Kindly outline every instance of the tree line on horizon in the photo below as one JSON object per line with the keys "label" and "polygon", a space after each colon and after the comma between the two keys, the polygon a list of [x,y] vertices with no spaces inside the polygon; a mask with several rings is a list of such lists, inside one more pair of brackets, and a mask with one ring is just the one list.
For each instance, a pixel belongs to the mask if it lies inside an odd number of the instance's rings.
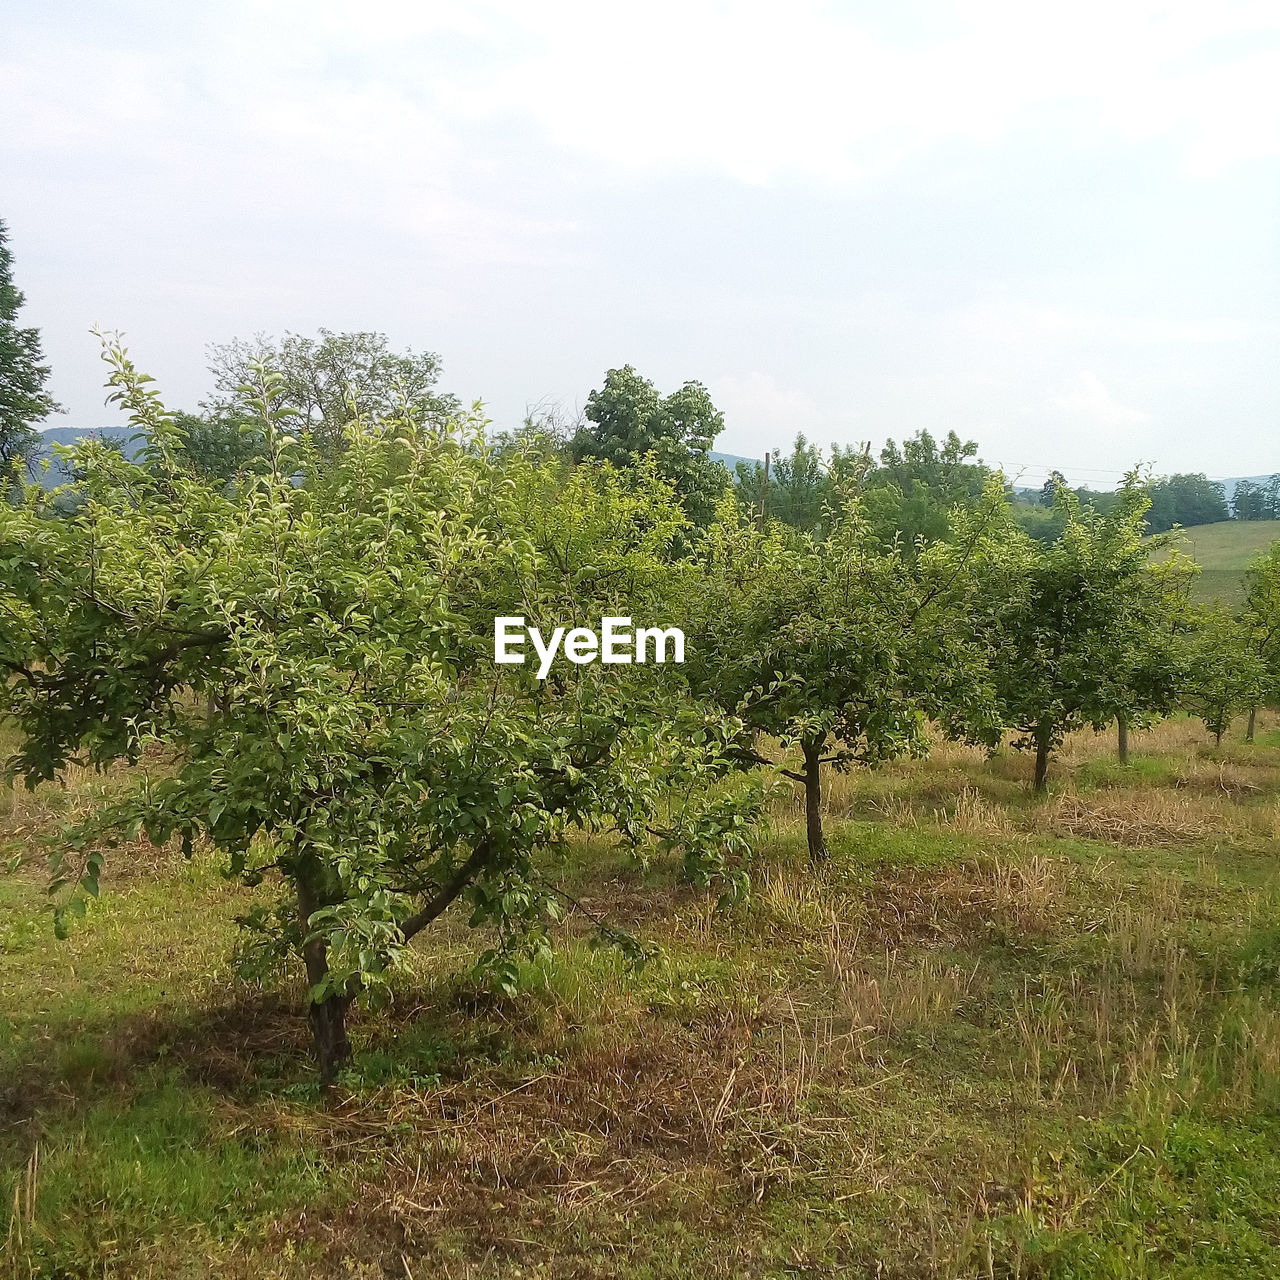
{"label": "tree line on horizon", "polygon": [[[456,397],[437,390],[442,361],[435,352],[393,351],[384,333],[340,333],[322,328],[315,338],[289,333],[282,338],[237,339],[208,348],[213,391],[197,412],[181,413],[188,458],[208,474],[230,477],[252,451],[237,394],[252,363],[265,361],[281,372],[287,395],[321,448],[339,446],[353,396],[371,421],[387,416],[401,399],[427,419],[446,419],[463,408]],[[888,441],[873,461],[870,445],[820,448],[798,432],[789,452],[774,451],[768,473],[761,462],[737,461],[731,480],[742,501],[793,527],[817,534],[853,480],[862,489],[882,538],[941,537],[952,505],[974,499],[993,473],[978,457],[978,445],[951,432],[940,442],[924,429],[903,442]],[[710,451],[725,422],[704,385],[693,380],[665,398],[630,366],[608,371],[603,386],[589,394],[584,411],[572,419],[556,406],[539,406],[510,439],[538,438],[544,446],[578,462],[589,456],[609,459],[655,452],[705,519],[723,482]],[[0,469],[7,477],[17,468],[34,477],[50,452],[36,424],[60,409],[44,388],[51,369],[43,360],[39,332],[16,321],[25,296],[15,286],[6,225],[0,220]],[[1234,519],[1252,521],[1280,519],[1280,476],[1237,482],[1229,501],[1223,485],[1199,472],[1151,478],[1146,527],[1152,533]],[[1007,486],[1016,519],[1022,530],[1043,543],[1060,538],[1064,527],[1054,497],[1066,478],[1054,470],[1039,491]],[[1105,514],[1117,500],[1114,492],[1077,487],[1072,490],[1082,504]],[[124,446],[119,432],[102,435],[113,447]],[[55,455],[53,475],[64,476]]]}

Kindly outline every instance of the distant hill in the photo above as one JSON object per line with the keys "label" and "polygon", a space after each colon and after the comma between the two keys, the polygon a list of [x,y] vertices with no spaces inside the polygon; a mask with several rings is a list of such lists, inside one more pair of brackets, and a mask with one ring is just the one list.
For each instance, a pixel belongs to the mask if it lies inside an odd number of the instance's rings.
{"label": "distant hill", "polygon": [[1219,600],[1229,604],[1238,603],[1244,596],[1243,575],[1253,558],[1280,538],[1280,521],[1228,521],[1196,526],[1179,531],[1175,545],[1202,567],[1193,592],[1194,598],[1205,603]]}
{"label": "distant hill", "polygon": [[755,459],[721,452],[711,451],[708,456],[713,460],[723,463],[728,470],[733,473],[738,462],[761,465],[763,460]]}
{"label": "distant hill", "polygon": [[65,469],[50,446],[56,444],[71,446],[84,439],[93,438],[119,439],[126,457],[133,459],[141,449],[141,442],[131,439],[138,434],[134,427],[105,426],[93,428],[62,427],[46,428],[41,433],[45,446],[40,457],[51,459],[48,471],[41,469],[37,474],[37,478],[43,487],[52,489],[66,482],[68,477]]}
{"label": "distant hill", "polygon": [[1245,482],[1262,485],[1268,482],[1271,478],[1271,474],[1253,476],[1230,478],[1221,482],[1228,502],[1232,501],[1237,486]]}

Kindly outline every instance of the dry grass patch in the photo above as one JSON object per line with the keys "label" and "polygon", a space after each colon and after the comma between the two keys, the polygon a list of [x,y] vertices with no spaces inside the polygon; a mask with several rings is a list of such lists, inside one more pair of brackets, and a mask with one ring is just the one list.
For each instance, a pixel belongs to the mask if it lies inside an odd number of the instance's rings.
{"label": "dry grass patch", "polygon": [[1210,796],[1220,796],[1239,801],[1276,791],[1277,770],[1255,764],[1242,764],[1236,761],[1198,757],[1185,763],[1176,770],[1173,785],[1178,788]]}
{"label": "dry grass patch", "polygon": [[972,993],[979,976],[978,965],[961,965],[934,954],[908,955],[897,949],[888,949],[881,955],[868,958],[847,942],[838,926],[833,925],[827,939],[826,953],[828,972],[837,985],[839,1007],[843,1015],[836,1039],[846,1042],[859,1059],[866,1061],[869,1044],[878,1037],[891,1038],[905,1030],[924,1028],[954,1016],[959,1004]]}
{"label": "dry grass patch", "polygon": [[1170,847],[1251,833],[1253,825],[1224,799],[1201,795],[1193,796],[1167,790],[1127,788],[1081,795],[1069,790],[1053,797],[1036,815],[1034,827],[1043,833],[1136,846]]}
{"label": "dry grass patch", "polygon": [[894,948],[910,941],[930,940],[960,946],[995,935],[1021,939],[1049,936],[1069,920],[1067,908],[1075,865],[1034,853],[1025,859],[983,855],[946,870],[911,871],[872,886],[864,903],[863,928],[868,938],[882,948]]}

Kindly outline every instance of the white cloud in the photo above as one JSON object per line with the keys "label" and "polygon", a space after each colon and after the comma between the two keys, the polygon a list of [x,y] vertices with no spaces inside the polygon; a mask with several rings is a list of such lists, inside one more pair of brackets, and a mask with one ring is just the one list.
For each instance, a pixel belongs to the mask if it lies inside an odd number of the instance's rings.
{"label": "white cloud", "polygon": [[1091,371],[1083,371],[1061,392],[1050,399],[1049,406],[1056,414],[1082,430],[1113,429],[1129,427],[1150,422],[1152,416],[1146,411],[1119,403],[1097,375]]}
{"label": "white cloud", "polygon": [[1000,0],[910,6],[662,0],[640,7],[552,0],[228,0],[217,6],[11,0],[0,64],[0,172],[32,321],[43,326],[61,400],[100,409],[100,370],[82,335],[92,321],[129,329],[149,367],[178,383],[180,403],[203,394],[203,344],[260,328],[367,325],[441,353],[509,417],[546,385],[580,398],[609,361],[704,376],[727,414],[726,450],[762,454],[802,430],[820,442],[956,429],[1014,457],[1070,461],[1036,433],[1067,440],[1085,465],[1118,466],[1139,452],[1185,468],[1202,455],[1206,422],[1223,422],[1245,471],[1271,468],[1277,395],[1268,360],[1277,335],[1269,229],[1274,185],[1256,160],[1280,156],[1280,14],[1273,1],[1090,0],[1064,7]]}
{"label": "white cloud", "polygon": [[745,374],[720,376],[707,381],[713,400],[725,415],[726,429],[719,446],[728,452],[751,452],[763,455],[764,450],[788,449],[798,432],[803,432],[812,440],[826,444],[820,434],[831,426],[829,417],[804,393],[781,386],[773,375],[757,370]]}
{"label": "white cloud", "polygon": [[[796,177],[844,184],[880,174],[942,143],[959,141],[987,145],[1025,127],[1055,130],[1075,142],[1122,136],[1135,142],[1170,139],[1190,172],[1209,174],[1238,161],[1280,152],[1280,47],[1280,17],[1273,6],[1248,2],[1216,5],[1210,23],[1200,2],[1089,1],[1067,7],[998,2],[935,6],[909,38],[893,38],[815,0],[798,0],[784,8],[761,0],[722,4],[682,0],[657,0],[640,9],[575,2],[529,4],[498,0],[484,7],[509,42],[518,31],[520,48],[483,74],[441,75],[442,97],[459,114],[531,117],[557,143],[615,171],[709,170],[749,184]],[[1252,46],[1214,61],[1212,40],[1249,40]]]}
{"label": "white cloud", "polygon": [[1243,343],[1259,336],[1256,324],[1231,316],[1181,317],[1151,313],[1131,314],[1046,305],[1006,296],[988,295],[950,314],[949,323],[958,333],[994,346],[1023,347],[1029,343],[1054,342],[1112,347],[1192,346]]}
{"label": "white cloud", "polygon": [[625,173],[710,172],[755,185],[796,178],[840,185],[873,178],[949,142],[988,146],[1020,130],[1053,131],[1074,144],[1102,139],[1169,140],[1188,172],[1208,176],[1241,161],[1280,155],[1280,9],[1252,0],[1216,3],[1209,17],[1201,0],[1086,0],[1070,6],[1028,5],[1019,0],[934,5],[888,30],[821,0],[795,0],[784,8],[767,0],[653,0],[642,8],[576,0],[480,0],[465,4],[436,0],[245,0],[188,15],[185,45],[172,47],[144,21],[121,22],[109,51],[70,27],[11,51],[0,68],[7,118],[26,122],[32,146],[72,137],[129,144],[121,126],[151,126],[195,107],[231,146],[309,141],[326,133],[339,187],[342,164],[394,178],[397,169],[436,176],[464,160],[457,131],[480,120],[530,124],[555,146],[607,171]]}

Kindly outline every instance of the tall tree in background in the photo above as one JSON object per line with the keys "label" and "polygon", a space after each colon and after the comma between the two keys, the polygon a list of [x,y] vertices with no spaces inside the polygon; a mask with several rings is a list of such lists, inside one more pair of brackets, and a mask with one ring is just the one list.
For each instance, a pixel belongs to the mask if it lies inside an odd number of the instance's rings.
{"label": "tall tree in background", "polygon": [[1233,519],[1244,521],[1271,520],[1280,518],[1280,475],[1273,475],[1263,482],[1240,480],[1234,488],[1231,502]]}
{"label": "tall tree in background", "polygon": [[1176,525],[1187,527],[1224,521],[1230,517],[1223,484],[1210,480],[1204,473],[1170,475],[1157,480],[1150,488],[1151,505],[1146,519],[1149,531],[1155,533],[1167,531]]}
{"label": "tall tree in background", "polygon": [[808,442],[803,433],[797,433],[790,454],[773,451],[766,489],[763,464],[755,461],[738,461],[735,471],[735,489],[744,507],[808,532],[816,532],[822,520],[824,505],[830,494],[830,482],[820,448]]}
{"label": "tall tree in background", "polygon": [[719,498],[729,483],[726,467],[710,458],[709,451],[724,425],[723,415],[714,405],[705,385],[692,380],[665,397],[630,365],[607,371],[603,386],[591,392],[585,406],[586,423],[575,433],[571,447],[575,463],[590,458],[605,460],[617,467],[629,467],[652,455],[660,474],[671,482],[687,513],[695,523],[704,527],[711,521]]}
{"label": "tall tree in background", "polygon": [[1066,486],[1067,482],[1063,473],[1055,469],[1050,474],[1042,486],[1040,493],[1040,503],[1043,507],[1052,509],[1054,507],[1058,488]]}
{"label": "tall tree in background", "polygon": [[40,447],[40,436],[33,424],[59,408],[43,387],[51,369],[43,360],[39,329],[18,327],[17,315],[25,300],[23,293],[14,285],[12,277],[12,254],[8,246],[8,227],[0,219],[0,486],[6,487],[14,466],[32,463]]}
{"label": "tall tree in background", "polygon": [[922,430],[899,445],[890,439],[881,451],[879,467],[868,475],[865,488],[865,503],[868,519],[885,544],[899,537],[911,555],[920,540],[933,541],[950,537],[950,512],[959,505],[972,505],[980,499],[992,473],[977,457],[977,442],[961,440],[954,431],[949,432],[940,445],[928,431]]}
{"label": "tall tree in background", "polygon": [[265,458],[267,453],[265,440],[254,424],[226,414],[210,413],[198,415],[177,411],[173,416],[181,432],[176,449],[179,456],[198,474],[207,478],[227,482],[248,467],[254,459]]}
{"label": "tall tree in background", "polygon": [[209,347],[210,369],[215,378],[214,396],[203,405],[208,421],[243,421],[250,417],[242,388],[253,383],[253,363],[265,363],[283,377],[282,405],[298,413],[301,427],[322,456],[333,457],[345,448],[346,428],[357,415],[352,405],[359,405],[359,418],[374,429],[408,409],[419,422],[436,426],[459,412],[457,397],[435,391],[442,367],[439,355],[429,352],[391,352],[386,334],[370,332],[337,333],[321,328],[315,338],[289,333],[279,342],[264,336]]}

